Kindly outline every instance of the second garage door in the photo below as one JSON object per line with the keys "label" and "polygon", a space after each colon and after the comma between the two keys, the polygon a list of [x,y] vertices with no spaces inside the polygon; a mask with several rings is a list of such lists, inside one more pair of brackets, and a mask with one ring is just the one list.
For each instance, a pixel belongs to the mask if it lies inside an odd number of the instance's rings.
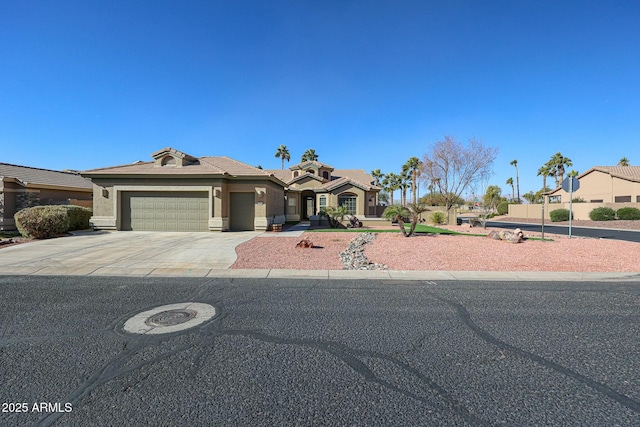
{"label": "second garage door", "polygon": [[230,204],[229,227],[231,231],[254,230],[255,208],[255,196],[253,192],[249,193],[239,192],[232,192],[230,195]]}
{"label": "second garage door", "polygon": [[122,229],[140,231],[208,231],[208,220],[209,212],[208,193],[204,192],[125,192],[122,196]]}

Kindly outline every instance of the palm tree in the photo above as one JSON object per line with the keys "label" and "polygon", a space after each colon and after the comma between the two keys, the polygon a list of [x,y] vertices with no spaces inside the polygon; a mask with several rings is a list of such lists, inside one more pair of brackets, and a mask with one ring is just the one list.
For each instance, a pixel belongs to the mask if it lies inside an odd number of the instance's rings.
{"label": "palm tree", "polygon": [[630,166],[629,160],[625,157],[624,157],[622,158],[621,158],[617,165],[618,166]]}
{"label": "palm tree", "polygon": [[317,161],[319,156],[316,153],[314,149],[307,149],[303,154],[301,158],[301,162],[310,161]]}
{"label": "palm tree", "polygon": [[512,179],[511,177],[507,179],[506,184],[511,186],[512,188],[512,200],[516,200],[514,198],[514,186],[513,177]]}
{"label": "palm tree", "polygon": [[[411,237],[414,233],[418,222],[420,218],[420,214],[429,210],[424,203],[412,204],[407,207],[394,205],[387,207],[383,213],[383,217],[397,222],[400,229],[405,237]],[[407,233],[404,223],[405,218],[410,218],[411,222],[410,230]]]}
{"label": "palm tree", "polygon": [[402,172],[409,172],[411,177],[412,204],[417,204],[417,178],[420,172],[420,167],[422,166],[422,162],[416,157],[412,157],[403,165]]}
{"label": "palm tree", "polygon": [[285,145],[280,145],[280,148],[279,146],[275,155],[276,158],[281,158],[282,162],[282,171],[284,168],[284,164],[285,160],[288,161],[290,160],[290,155],[289,151]]}
{"label": "palm tree", "polygon": [[406,199],[407,190],[410,186],[410,182],[411,178],[408,174],[407,171],[403,171],[399,176],[399,188],[401,191],[401,205],[404,206],[406,205]]}
{"label": "palm tree", "polygon": [[[518,165],[517,167],[518,162],[515,158],[514,160],[509,163],[514,166],[516,170],[516,178],[517,196],[517,202],[520,203],[520,195],[519,182]],[[511,184],[512,186],[513,188],[513,184]]]}
{"label": "palm tree", "polygon": [[392,172],[391,173],[386,174],[382,180],[382,184],[384,189],[390,196],[390,205],[394,205],[394,200],[393,195],[395,190],[399,189],[400,176]]}
{"label": "palm tree", "polygon": [[556,183],[556,188],[560,186],[564,178],[565,166],[568,167],[572,166],[572,162],[569,158],[565,157],[559,152],[554,155],[550,159],[549,163],[552,168],[554,172],[554,176]]}
{"label": "palm tree", "polygon": [[579,172],[575,170],[571,170],[567,175],[569,177],[577,177],[579,174]]}
{"label": "palm tree", "polygon": [[553,177],[554,173],[549,163],[550,162],[546,162],[543,166],[539,168],[537,175],[538,176],[542,176],[543,178],[543,189],[547,188],[547,186],[546,181],[547,177]]}
{"label": "palm tree", "polygon": [[384,178],[385,175],[382,173],[380,169],[376,169],[371,171],[371,175],[374,179],[374,185],[379,187],[381,179]]}

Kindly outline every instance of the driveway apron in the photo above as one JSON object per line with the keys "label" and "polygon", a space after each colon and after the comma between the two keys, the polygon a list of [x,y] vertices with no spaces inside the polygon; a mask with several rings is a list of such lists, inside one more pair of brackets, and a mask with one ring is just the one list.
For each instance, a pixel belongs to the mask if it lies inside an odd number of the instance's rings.
{"label": "driveway apron", "polygon": [[0,252],[0,273],[9,274],[84,274],[107,275],[165,275],[190,273],[197,276],[203,276],[213,269],[227,269],[234,263],[237,257],[235,247],[261,233],[248,231],[228,233],[184,232],[82,232],[71,236],[27,243],[4,248]]}

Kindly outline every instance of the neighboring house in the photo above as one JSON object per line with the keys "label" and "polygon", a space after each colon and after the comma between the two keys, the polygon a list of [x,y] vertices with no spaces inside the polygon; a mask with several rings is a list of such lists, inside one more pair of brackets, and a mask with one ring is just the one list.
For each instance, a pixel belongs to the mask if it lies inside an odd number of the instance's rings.
{"label": "neighboring house", "polygon": [[267,171],[286,183],[286,202],[287,206],[286,217],[289,221],[305,220],[317,215],[322,208],[328,206],[346,206],[348,214],[364,217],[377,217],[378,195],[381,189],[373,184],[374,178],[363,170],[336,170],[332,167],[317,161],[307,161],[290,167],[289,170],[271,170]]}
{"label": "neighboring house", "polygon": [[[640,166],[597,166],[590,169],[577,177],[580,183],[579,190],[573,194],[573,198],[582,198],[585,202],[600,203],[640,203]],[[569,202],[569,193],[565,191],[560,187],[547,194],[550,197],[554,197],[560,201],[565,202]]]}
{"label": "neighboring house", "polygon": [[271,223],[284,223],[285,183],[271,173],[226,157],[194,157],[171,148],[165,148],[151,154],[153,161],[85,171],[81,174],[93,181],[94,211],[91,223],[95,229],[120,230],[189,231],[266,230]]}
{"label": "neighboring house", "polygon": [[52,204],[59,205],[77,204],[90,207],[92,195],[92,183],[74,172],[64,172],[3,163],[0,163],[0,230],[15,230],[14,216],[16,212],[27,207]]}

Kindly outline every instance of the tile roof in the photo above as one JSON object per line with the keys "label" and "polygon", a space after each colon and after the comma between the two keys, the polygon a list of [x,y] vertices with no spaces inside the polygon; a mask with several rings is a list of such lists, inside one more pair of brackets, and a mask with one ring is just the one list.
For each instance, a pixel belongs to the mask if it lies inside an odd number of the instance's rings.
{"label": "tile roof", "polygon": [[11,178],[15,178],[27,185],[33,184],[38,185],[58,186],[59,187],[92,189],[92,183],[88,180],[75,173],[58,171],[10,164],[4,163],[0,163],[0,176]]}
{"label": "tile roof", "polygon": [[[597,166],[591,169],[596,170],[604,172],[616,177],[627,179],[633,181],[640,182],[640,166]],[[586,175],[586,173],[581,175],[581,176]]]}
{"label": "tile roof", "polygon": [[332,170],[334,170],[332,166],[316,161],[310,160],[294,165],[293,165],[288,169],[292,171],[298,169],[302,169],[311,165],[315,166],[318,168],[326,168]]}
{"label": "tile roof", "polygon": [[138,162],[131,164],[82,171],[82,175],[88,176],[107,175],[217,175],[240,176],[255,176],[268,178],[274,175],[266,171],[224,156],[207,156],[201,157],[190,163],[180,167],[170,166],[157,166],[155,162]]}
{"label": "tile roof", "polygon": [[[317,188],[327,190],[335,188],[341,185],[350,184],[355,185],[368,191],[373,190],[380,190],[380,187],[371,184],[374,180],[371,175],[360,169],[361,170],[334,170],[331,174],[331,180]],[[268,170],[266,171],[273,174],[277,177],[288,184],[290,184],[308,174],[302,175],[293,179],[292,174],[290,170]]]}

